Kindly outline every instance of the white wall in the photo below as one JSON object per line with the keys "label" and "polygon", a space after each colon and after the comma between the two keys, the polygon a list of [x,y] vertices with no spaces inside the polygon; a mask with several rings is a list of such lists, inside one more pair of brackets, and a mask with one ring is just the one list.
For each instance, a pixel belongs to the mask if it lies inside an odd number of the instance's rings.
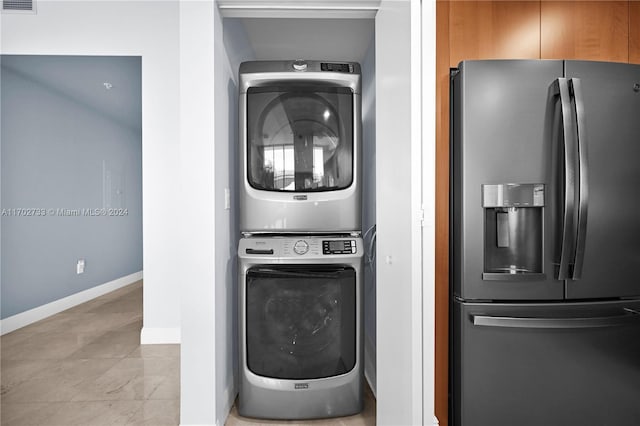
{"label": "white wall", "polygon": [[237,71],[232,70],[224,44],[224,28],[222,19],[216,7],[214,29],[214,51],[215,135],[215,178],[216,182],[215,195],[217,208],[215,214],[215,226],[216,256],[215,260],[216,340],[220,345],[217,349],[215,362],[216,374],[216,424],[223,425],[237,392],[234,366],[237,362],[236,323],[233,317],[237,314],[236,267],[236,256],[238,232],[237,227],[237,208],[225,210],[225,189],[235,196],[234,178],[237,172],[235,152],[237,132],[237,86],[235,82]]}
{"label": "white wall", "polygon": [[[238,235],[236,189],[237,183],[237,72],[240,61],[253,59],[253,54],[240,20],[223,21],[214,2],[180,2],[181,119],[181,153],[183,194],[187,194],[182,203],[188,215],[184,223],[185,230],[181,245],[185,253],[182,260],[186,284],[183,291],[181,364],[182,368],[181,425],[223,425],[237,393],[237,324],[235,320],[237,313],[236,256]],[[225,189],[231,196],[229,208],[225,207]]]}
{"label": "white wall", "polygon": [[215,15],[215,46],[214,50],[215,72],[215,153],[216,205],[224,206],[225,188],[229,191],[231,198],[229,209],[217,208],[215,218],[216,242],[216,341],[222,343],[216,352],[216,401],[217,425],[223,425],[237,393],[238,342],[237,317],[238,313],[237,290],[237,246],[239,237],[237,187],[239,179],[238,164],[238,88],[237,81],[239,65],[243,61],[255,59],[242,23],[237,19],[223,20],[217,9]]}
{"label": "white wall", "polygon": [[436,95],[435,91],[436,73],[436,2],[423,2],[421,12],[417,13],[412,9],[412,18],[413,22],[419,21],[421,29],[421,57],[415,59],[421,60],[421,76],[415,76],[422,80],[421,97],[422,109],[421,113],[422,135],[422,207],[424,211],[422,249],[422,330],[423,399],[422,403],[423,413],[423,424],[438,424],[438,420],[435,416],[434,396],[435,392],[435,305],[434,301],[435,289],[435,257],[436,251],[435,240],[436,182]]}
{"label": "white wall", "polygon": [[361,63],[362,75],[362,128],[363,150],[363,176],[362,225],[365,243],[364,306],[364,349],[365,375],[375,396],[376,393],[376,279],[375,256],[375,245],[370,243],[376,238],[373,227],[376,223],[376,109],[375,83],[376,79],[375,64],[375,38],[371,43]]}
{"label": "white wall", "polygon": [[[420,26],[419,2],[383,0],[376,18],[376,176],[377,254],[377,423],[383,425],[423,425],[422,305],[420,200],[421,196],[420,105],[415,99],[420,99],[419,45],[414,44],[416,29],[419,43]],[[411,19],[412,5],[418,7],[418,23]]]}
{"label": "white wall", "polygon": [[144,325],[142,333],[143,343],[178,342],[180,338],[180,308],[179,304],[181,280],[176,259],[179,248],[176,243],[179,230],[177,224],[182,222],[180,205],[176,202],[179,177],[178,123],[179,103],[178,80],[179,73],[178,50],[178,1],[44,1],[38,2],[37,14],[1,14],[1,53],[10,54],[120,55],[142,55],[142,91],[143,211]]}
{"label": "white wall", "polygon": [[183,267],[182,307],[181,384],[181,425],[212,425],[216,423],[217,404],[216,371],[216,354],[224,345],[216,339],[217,296],[216,291],[216,242],[215,215],[220,206],[217,202],[216,191],[218,184],[214,171],[215,151],[214,146],[216,118],[214,107],[214,2],[181,1],[180,6],[180,121],[182,188],[181,204],[184,212],[183,233],[180,243],[182,251],[180,262]]}

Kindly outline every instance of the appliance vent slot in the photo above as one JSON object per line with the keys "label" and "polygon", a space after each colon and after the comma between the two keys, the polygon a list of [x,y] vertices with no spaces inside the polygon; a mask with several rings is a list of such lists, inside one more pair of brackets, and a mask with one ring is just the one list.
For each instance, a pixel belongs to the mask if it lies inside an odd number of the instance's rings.
{"label": "appliance vent slot", "polygon": [[35,12],[35,0],[2,0],[2,12]]}

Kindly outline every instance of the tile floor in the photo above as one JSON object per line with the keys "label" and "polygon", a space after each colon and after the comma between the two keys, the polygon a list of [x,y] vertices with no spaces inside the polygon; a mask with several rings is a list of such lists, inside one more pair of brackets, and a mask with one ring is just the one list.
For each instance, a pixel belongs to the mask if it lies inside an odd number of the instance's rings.
{"label": "tile floor", "polygon": [[179,425],[179,358],[180,352],[179,345],[140,345],[140,332],[142,324],[142,282],[140,281],[8,334],[0,337],[1,374],[0,378],[1,388],[0,422],[1,426],[26,425],[66,426],[133,425]]}
{"label": "tile floor", "polygon": [[[133,284],[8,334],[0,337],[0,384],[0,425],[5,426],[71,426],[140,425],[159,426],[179,424],[180,345],[140,345],[140,332],[142,325],[142,281]],[[229,426],[268,425],[329,425],[362,426],[375,425],[375,399],[367,386],[364,411],[358,415],[334,419],[286,422],[251,419],[239,416],[234,405],[225,424]]]}
{"label": "tile floor", "polygon": [[224,426],[255,426],[278,425],[296,426],[319,425],[346,426],[371,426],[376,425],[376,401],[369,387],[365,385],[364,404],[364,409],[360,414],[352,416],[331,419],[317,420],[310,420],[302,421],[298,420],[286,421],[273,421],[258,419],[252,419],[239,416],[236,406],[234,405]]}

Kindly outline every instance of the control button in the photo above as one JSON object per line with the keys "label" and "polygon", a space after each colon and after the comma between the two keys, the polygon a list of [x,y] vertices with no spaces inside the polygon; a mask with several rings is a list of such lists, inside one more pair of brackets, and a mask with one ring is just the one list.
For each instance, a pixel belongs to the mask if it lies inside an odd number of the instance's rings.
{"label": "control button", "polygon": [[307,253],[309,249],[309,245],[306,241],[302,240],[298,240],[294,245],[294,252],[299,255],[302,255]]}
{"label": "control button", "polygon": [[303,60],[297,60],[293,62],[293,68],[298,71],[303,71],[307,69],[307,63]]}

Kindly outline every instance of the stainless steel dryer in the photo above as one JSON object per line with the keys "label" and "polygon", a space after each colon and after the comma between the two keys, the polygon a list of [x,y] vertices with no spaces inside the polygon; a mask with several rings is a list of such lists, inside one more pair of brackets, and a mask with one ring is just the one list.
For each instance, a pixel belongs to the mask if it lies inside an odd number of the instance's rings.
{"label": "stainless steel dryer", "polygon": [[361,231],[361,77],[359,64],[315,61],[253,61],[241,63],[239,73],[240,161],[241,181],[239,187],[240,213],[239,226],[241,231],[250,233],[269,232],[315,233]]}
{"label": "stainless steel dryer", "polygon": [[345,237],[295,237],[244,238],[239,241],[239,332],[240,378],[238,411],[242,416],[277,419],[322,418],[355,414],[363,409],[363,337],[362,324],[363,254],[362,239]]}

